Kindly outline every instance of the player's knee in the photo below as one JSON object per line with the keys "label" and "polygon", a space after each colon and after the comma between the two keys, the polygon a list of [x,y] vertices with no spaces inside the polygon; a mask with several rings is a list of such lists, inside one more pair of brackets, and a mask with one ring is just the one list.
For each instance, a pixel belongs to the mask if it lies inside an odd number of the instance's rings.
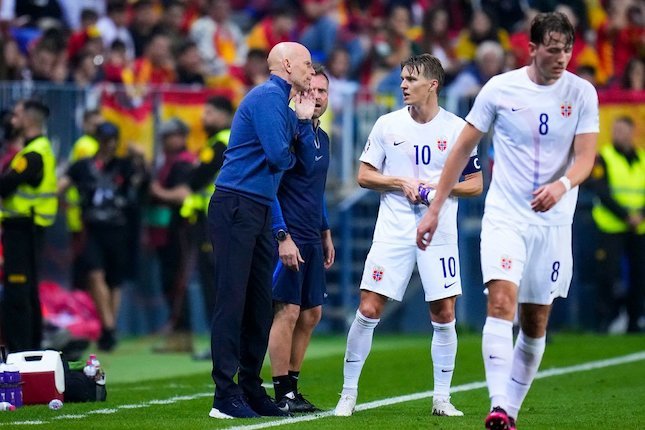
{"label": "player's knee", "polygon": [[282,321],[294,327],[299,318],[300,312],[300,307],[292,304],[281,303],[275,305],[275,314],[274,319]]}
{"label": "player's knee", "polygon": [[494,297],[489,296],[488,305],[488,315],[493,317],[511,320],[514,318],[515,314],[516,305],[513,299],[510,297],[502,295],[497,295]]}
{"label": "player's knee", "polygon": [[381,315],[381,311],[380,307],[375,304],[370,302],[361,303],[359,308],[362,315],[368,318],[374,319],[378,319]]}
{"label": "player's knee", "polygon": [[300,316],[299,323],[306,327],[311,329],[315,328],[320,321],[322,316],[322,309],[321,305],[316,307],[312,308],[305,311],[301,312]]}

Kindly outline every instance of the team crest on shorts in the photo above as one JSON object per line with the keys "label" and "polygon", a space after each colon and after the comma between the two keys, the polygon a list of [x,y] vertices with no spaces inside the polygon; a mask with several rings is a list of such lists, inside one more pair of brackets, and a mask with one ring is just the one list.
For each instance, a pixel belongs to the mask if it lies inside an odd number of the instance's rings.
{"label": "team crest on shorts", "polygon": [[510,257],[506,256],[502,256],[501,261],[501,267],[502,269],[507,271],[511,270],[512,266],[512,260]]}
{"label": "team crest on shorts", "polygon": [[572,106],[570,102],[566,101],[564,101],[561,105],[561,115],[565,118],[567,118],[571,116],[572,114]]}
{"label": "team crest on shorts", "polygon": [[384,275],[384,268],[380,266],[374,266],[373,269],[372,273],[372,277],[374,281],[378,282],[382,280]]}
{"label": "team crest on shorts", "polygon": [[437,141],[437,147],[439,151],[444,152],[447,148],[447,141],[445,137],[440,137]]}

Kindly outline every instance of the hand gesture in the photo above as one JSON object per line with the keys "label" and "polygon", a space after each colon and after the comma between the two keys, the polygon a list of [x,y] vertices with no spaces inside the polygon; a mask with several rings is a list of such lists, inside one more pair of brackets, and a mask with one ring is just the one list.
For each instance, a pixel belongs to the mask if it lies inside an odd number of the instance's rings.
{"label": "hand gesture", "polygon": [[438,224],[438,211],[432,208],[432,204],[429,210],[425,213],[417,227],[417,235],[416,242],[419,249],[424,250],[430,245],[433,236],[436,231]]}
{"label": "hand gesture", "polygon": [[299,264],[304,263],[304,259],[302,258],[298,248],[294,241],[292,239],[290,235],[287,235],[286,239],[279,243],[279,257],[284,266],[294,271],[299,271]]}
{"label": "hand gesture", "polygon": [[415,178],[403,178],[401,184],[401,189],[409,202],[413,204],[417,204],[421,202],[419,194],[419,187],[423,182]]}
{"label": "hand gesture", "polygon": [[313,116],[315,108],[315,96],[313,90],[308,90],[301,92],[297,93],[295,97],[295,111],[298,119],[311,119]]}
{"label": "hand gesture", "polygon": [[545,212],[552,208],[561,198],[565,194],[566,190],[565,186],[561,181],[557,180],[553,182],[539,187],[533,193],[534,197],[531,202],[531,207],[534,212]]}

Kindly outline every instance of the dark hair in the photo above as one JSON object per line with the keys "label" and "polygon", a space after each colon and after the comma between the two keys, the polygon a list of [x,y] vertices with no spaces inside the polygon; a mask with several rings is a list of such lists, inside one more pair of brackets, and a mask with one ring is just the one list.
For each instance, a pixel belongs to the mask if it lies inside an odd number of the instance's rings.
{"label": "dark hair", "polygon": [[192,40],[184,40],[186,41],[182,41],[176,49],[176,56],[180,56],[187,52],[188,51],[194,48],[197,48],[197,44]]}
{"label": "dark hair", "polygon": [[87,109],[83,114],[83,120],[84,122],[89,120],[92,117],[97,115],[101,115],[101,113],[99,109]]}
{"label": "dark hair", "polygon": [[247,60],[252,58],[261,59],[265,61],[266,61],[268,55],[266,51],[262,49],[257,48],[253,48],[248,51],[247,56]]}
{"label": "dark hair", "polygon": [[27,99],[19,101],[22,105],[24,110],[29,112],[36,113],[42,123],[49,117],[50,111],[48,107],[45,104],[38,100],[32,99]]}
{"label": "dark hair", "polygon": [[437,95],[443,86],[445,79],[445,72],[439,60],[432,55],[425,53],[424,54],[412,56],[401,62],[401,69],[407,68],[410,72],[414,71],[429,79],[436,79],[438,83]]}
{"label": "dark hair", "polygon": [[[632,84],[630,75],[633,69],[640,63],[645,67],[645,62],[641,59],[637,57],[634,57],[630,59],[625,68],[623,74],[621,78],[621,88],[626,89],[632,89]],[[643,79],[645,80],[645,72]],[[645,82],[643,83],[645,86]]]}
{"label": "dark hair", "polygon": [[97,20],[99,17],[98,13],[93,9],[89,8],[85,8],[81,10],[80,17],[81,20]]}
{"label": "dark hair", "polygon": [[329,78],[323,65],[318,63],[313,64],[314,74],[316,76],[320,75],[324,76],[327,81],[328,82],[329,82]]}
{"label": "dark hair", "polygon": [[629,125],[629,126],[633,128],[635,124],[633,119],[631,116],[625,115],[619,115],[621,116],[616,117],[614,121],[614,123],[619,122],[623,122]]}
{"label": "dark hair", "polygon": [[119,135],[119,129],[117,125],[111,122],[107,121],[97,126],[95,134],[96,138],[101,142],[104,142],[110,139],[118,139]]}
{"label": "dark hair", "polygon": [[565,36],[565,45],[567,48],[573,46],[575,35],[574,28],[566,16],[560,12],[551,12],[547,13],[540,13],[532,20],[530,31],[530,41],[536,45],[544,44],[551,35],[553,33],[559,33]]}
{"label": "dark hair", "polygon": [[223,111],[231,115],[234,113],[234,109],[232,103],[227,97],[223,96],[213,96],[205,102],[210,105],[216,109]]}

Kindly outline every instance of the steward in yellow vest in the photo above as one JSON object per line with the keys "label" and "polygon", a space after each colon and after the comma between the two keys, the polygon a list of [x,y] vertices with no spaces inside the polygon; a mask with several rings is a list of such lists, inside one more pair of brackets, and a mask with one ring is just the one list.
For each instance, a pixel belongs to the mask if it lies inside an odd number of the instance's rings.
{"label": "steward in yellow vest", "polygon": [[[639,320],[643,315],[643,303],[645,299],[645,222],[645,150],[634,145],[634,123],[630,117],[619,117],[614,121],[612,133],[612,144],[604,146],[601,150],[591,174],[590,186],[596,195],[592,215],[598,230],[599,238],[596,254],[598,304],[599,328],[604,331],[619,314],[621,306],[624,302],[628,317],[628,332],[636,332],[644,330],[639,325]],[[628,262],[628,277],[623,279],[623,261]],[[623,284],[627,285],[627,289],[619,288]]]}
{"label": "steward in yellow vest", "polygon": [[45,123],[50,110],[40,102],[32,100],[23,100],[16,104],[13,111],[12,125],[24,139],[24,147],[14,157],[7,172],[0,177],[0,196],[2,200],[2,242],[4,250],[4,294],[2,302],[2,325],[6,344],[10,352],[40,349],[42,337],[42,319],[38,289],[38,264],[42,247],[43,230],[54,223],[57,211],[56,178],[55,174],[56,162],[50,142],[43,134]]}
{"label": "steward in yellow vest", "polygon": [[[83,120],[83,135],[77,139],[73,146],[69,156],[69,161],[70,165],[81,159],[93,157],[97,152],[99,148],[99,143],[95,136],[96,129],[103,121],[100,112],[96,110],[89,110],[84,113]],[[69,232],[74,233],[81,232],[82,228],[80,201],[80,197],[78,191],[75,187],[70,187],[67,191],[65,196],[67,227]]]}

